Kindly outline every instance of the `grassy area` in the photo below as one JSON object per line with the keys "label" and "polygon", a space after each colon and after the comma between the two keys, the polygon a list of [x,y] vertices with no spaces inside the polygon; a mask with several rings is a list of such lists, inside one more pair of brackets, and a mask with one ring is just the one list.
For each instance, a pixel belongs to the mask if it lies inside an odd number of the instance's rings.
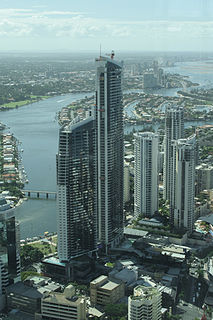
{"label": "grassy area", "polygon": [[108,263],[107,261],[106,266],[112,268],[115,266],[115,263],[109,262]]}
{"label": "grassy area", "polygon": [[45,256],[51,254],[55,253],[56,251],[56,246],[52,245],[48,244],[50,243],[45,243],[38,242],[30,244],[30,246],[38,248]]}
{"label": "grassy area", "polygon": [[41,99],[45,99],[50,97],[46,96],[31,96],[31,99],[20,101],[7,103],[2,105],[0,105],[0,110],[1,108],[4,109],[12,109],[20,107],[25,105],[30,104],[37,101]]}

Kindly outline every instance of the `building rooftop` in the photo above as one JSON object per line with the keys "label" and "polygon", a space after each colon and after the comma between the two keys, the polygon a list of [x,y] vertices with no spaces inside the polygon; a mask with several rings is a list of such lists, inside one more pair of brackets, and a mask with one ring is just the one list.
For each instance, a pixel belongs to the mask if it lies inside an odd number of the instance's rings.
{"label": "building rooftop", "polygon": [[137,286],[134,290],[134,296],[130,297],[133,299],[142,299],[140,298],[149,299],[147,300],[151,299],[158,294],[159,294],[159,290],[154,287],[150,287],[140,286],[141,285]]}
{"label": "building rooftop", "polygon": [[89,315],[95,317],[101,318],[101,317],[105,314],[97,309],[98,308],[93,307],[89,307]]}
{"label": "building rooftop", "polygon": [[16,283],[11,285],[6,288],[6,293],[10,295],[16,294],[21,296],[25,296],[26,297],[35,299],[38,298],[42,298],[42,295],[36,288],[30,287],[24,284],[24,283],[20,281]]}
{"label": "building rooftop", "polygon": [[62,305],[71,306],[78,305],[83,302],[83,298],[75,295],[70,298],[67,298],[64,293],[51,293],[42,299],[43,303],[47,302],[49,303],[53,303]]}
{"label": "building rooftop", "polygon": [[146,236],[148,233],[148,231],[139,230],[126,227],[124,229],[124,234],[129,235],[140,237]]}
{"label": "building rooftop", "polygon": [[51,264],[60,266],[65,267],[65,263],[61,262],[60,261],[58,258],[54,257],[50,257],[45,259],[44,258],[43,262]]}
{"label": "building rooftop", "polygon": [[102,286],[101,285],[101,289],[108,290],[112,290],[119,286],[121,284],[115,283],[117,282],[108,281],[107,283]]}
{"label": "building rooftop", "polygon": [[106,282],[108,278],[107,277],[107,276],[102,275],[100,276],[92,281],[91,280],[91,284],[97,284],[102,281],[106,280]]}

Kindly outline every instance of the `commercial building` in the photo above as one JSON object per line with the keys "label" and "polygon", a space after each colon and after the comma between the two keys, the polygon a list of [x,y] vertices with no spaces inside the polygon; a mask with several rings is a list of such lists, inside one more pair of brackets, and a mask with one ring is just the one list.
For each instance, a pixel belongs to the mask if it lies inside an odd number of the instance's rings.
{"label": "commercial building", "polygon": [[42,298],[41,303],[41,319],[46,319],[53,320],[51,319],[72,320],[86,320],[86,303],[85,298],[75,295],[75,288],[71,285],[64,289],[64,293],[59,293],[53,292],[46,295]]}
{"label": "commercial building", "polygon": [[91,282],[90,283],[90,297],[91,305],[96,305],[96,304],[100,305],[104,305],[111,304],[115,303],[124,296],[125,290],[125,286],[123,282],[121,281],[112,281],[108,280],[108,277],[103,275],[99,277]]}
{"label": "commercial building", "polygon": [[0,199],[0,307],[1,305],[1,300],[3,300],[3,296],[5,293],[5,289],[8,285],[12,284],[20,279],[20,253],[19,255],[20,242],[19,225],[15,218],[15,208],[12,207],[12,203],[8,200],[1,196]]}
{"label": "commercial building", "polygon": [[17,309],[18,309],[27,313],[33,314],[36,312],[40,312],[41,307],[41,303],[42,293],[39,292],[38,288],[31,287],[24,284],[24,283],[20,281],[6,288],[7,304],[7,306],[8,310]]}
{"label": "commercial building", "polygon": [[186,228],[190,232],[192,232],[195,219],[195,204],[194,200],[195,194],[195,157],[196,139],[195,135],[194,135],[186,139],[181,139],[172,142],[172,154],[171,158],[172,160],[171,185],[170,210],[170,216],[172,225],[179,229]]}
{"label": "commercial building", "polygon": [[118,244],[123,235],[123,161],[123,149],[124,145],[123,138],[123,114],[122,95],[121,84],[122,64],[113,61],[113,54],[111,59],[100,56],[96,61],[96,103],[94,113],[95,113],[96,127],[97,164],[97,189],[98,193],[96,202],[98,215],[98,239],[107,253],[108,248]]}
{"label": "commercial building", "polygon": [[142,286],[137,286],[134,290],[134,294],[128,298],[128,320],[159,320],[162,318],[161,315],[161,302],[162,298],[160,293],[157,288]]}
{"label": "commercial building", "polygon": [[96,199],[96,185],[95,130],[93,116],[81,121],[77,117],[68,125],[63,126],[60,130],[59,139],[59,148],[57,156],[57,193],[58,239],[58,253],[60,261],[68,262],[72,258],[77,257],[86,253],[96,250],[97,244],[97,222],[96,209],[94,199]]}
{"label": "commercial building", "polygon": [[134,216],[137,217],[141,214],[145,217],[152,217],[158,209],[158,135],[154,133],[150,132],[138,132],[134,134],[135,142],[135,151],[134,182]]}
{"label": "commercial building", "polygon": [[165,126],[164,149],[164,159],[163,180],[163,184],[164,188],[163,195],[165,200],[170,200],[171,187],[171,183],[172,161],[172,151],[171,146],[172,140],[176,140],[179,139],[184,138],[184,119],[183,121],[184,112],[183,107],[174,104],[172,105],[168,105],[166,109],[165,118]]}

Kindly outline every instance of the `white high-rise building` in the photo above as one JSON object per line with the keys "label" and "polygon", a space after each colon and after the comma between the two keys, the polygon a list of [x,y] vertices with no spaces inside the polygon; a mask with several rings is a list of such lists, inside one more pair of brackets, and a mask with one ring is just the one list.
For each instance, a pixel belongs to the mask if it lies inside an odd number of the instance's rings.
{"label": "white high-rise building", "polygon": [[194,135],[186,139],[180,139],[172,142],[172,159],[171,186],[170,209],[170,216],[172,225],[178,229],[185,228],[191,233],[193,229],[194,219],[194,208],[195,186],[195,162],[196,140],[196,136]]}
{"label": "white high-rise building", "polygon": [[163,181],[164,191],[163,195],[165,200],[170,200],[171,187],[171,177],[172,155],[172,151],[171,146],[172,140],[176,140],[179,139],[184,138],[184,112],[183,107],[174,104],[172,105],[168,105],[166,109],[165,116],[165,127],[164,150],[164,160]]}
{"label": "white high-rise building", "polygon": [[121,85],[122,65],[111,58],[112,59],[100,56],[96,61],[96,102],[95,109],[97,157],[97,192],[98,190],[97,199],[98,227],[98,238],[101,243],[103,248],[107,249],[117,244],[123,236],[123,179],[124,175],[123,166],[124,163],[123,150],[124,145],[123,140],[123,115],[122,94]]}
{"label": "white high-rise building", "polygon": [[134,294],[128,298],[128,320],[158,320],[162,319],[161,312],[162,298],[161,294],[158,290],[158,289],[153,287],[137,286],[134,290]]}
{"label": "white high-rise building", "polygon": [[134,179],[134,216],[137,217],[141,214],[146,217],[151,217],[158,209],[158,135],[154,133],[150,132],[138,132],[134,134],[135,142],[135,156]]}
{"label": "white high-rise building", "polygon": [[197,194],[204,190],[208,190],[213,189],[213,166],[203,163],[197,166],[196,167],[196,183],[197,181],[196,190]]}
{"label": "white high-rise building", "polygon": [[130,169],[128,163],[125,163],[124,166],[124,204],[130,200]]}

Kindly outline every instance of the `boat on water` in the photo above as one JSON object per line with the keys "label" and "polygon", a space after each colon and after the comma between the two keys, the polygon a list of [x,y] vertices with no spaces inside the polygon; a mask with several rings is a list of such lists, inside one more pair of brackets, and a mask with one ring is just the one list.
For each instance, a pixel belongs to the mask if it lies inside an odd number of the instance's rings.
{"label": "boat on water", "polygon": [[6,127],[6,125],[0,122],[0,130],[4,130]]}

